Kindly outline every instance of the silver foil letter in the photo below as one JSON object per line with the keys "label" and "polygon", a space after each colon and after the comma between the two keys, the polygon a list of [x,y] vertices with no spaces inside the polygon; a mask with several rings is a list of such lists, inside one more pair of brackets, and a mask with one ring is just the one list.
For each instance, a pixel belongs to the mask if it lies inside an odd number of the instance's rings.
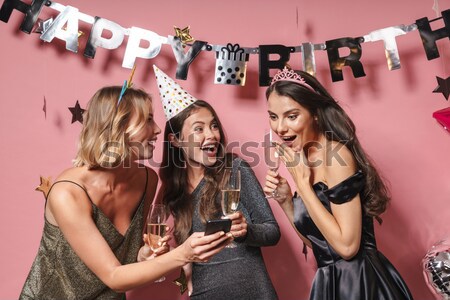
{"label": "silver foil letter", "polygon": [[[51,42],[55,37],[62,40],[66,41],[66,49],[76,53],[78,52],[78,13],[79,11],[76,7],[66,6],[64,9],[41,35],[39,38],[47,42]],[[67,23],[66,29],[62,29],[66,23]]]}
{"label": "silver foil letter", "polygon": [[[96,51],[96,47],[101,47],[107,49],[115,49],[119,47],[122,43],[124,39],[125,33],[125,29],[118,24],[114,22],[99,17],[95,17],[95,20],[88,40],[85,48],[84,55],[90,58],[94,58]],[[107,39],[101,36],[104,30],[109,30],[112,34],[111,38]]]}
{"label": "silver foil letter", "polygon": [[[150,59],[158,55],[161,49],[162,43],[161,37],[154,32],[136,27],[131,27],[129,37],[122,65],[122,67],[132,69],[135,63],[136,58],[138,57]],[[149,42],[149,47],[145,48],[141,48],[140,45],[141,40],[145,40]]]}
{"label": "silver foil letter", "polygon": [[395,37],[406,34],[411,31],[416,30],[417,28],[416,24],[406,26],[402,24],[402,25],[385,28],[373,31],[367,35],[364,36],[364,42],[371,42],[383,40],[385,49],[385,53],[389,70],[393,70],[401,68],[399,55],[396,41]]}

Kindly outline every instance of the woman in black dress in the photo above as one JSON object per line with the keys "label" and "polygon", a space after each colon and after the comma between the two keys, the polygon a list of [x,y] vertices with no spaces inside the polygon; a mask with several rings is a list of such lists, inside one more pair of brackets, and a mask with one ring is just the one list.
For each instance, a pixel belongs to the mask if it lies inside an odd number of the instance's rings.
{"label": "woman in black dress", "polygon": [[295,73],[287,68],[277,73],[266,93],[271,128],[283,141],[282,145],[277,145],[278,153],[291,174],[296,185],[297,192],[293,196],[288,182],[276,172],[268,170],[264,191],[270,193],[277,190],[275,199],[280,205],[306,245],[312,248],[318,267],[310,294],[310,299],[323,300],[323,299],[360,300],[365,299],[388,300],[412,299],[411,293],[396,269],[377,249],[374,235],[373,218],[381,223],[380,214],[384,212],[389,201],[389,197],[387,189],[372,163],[362,148],[355,133],[354,124],[344,111],[317,80],[312,76],[304,72]]}

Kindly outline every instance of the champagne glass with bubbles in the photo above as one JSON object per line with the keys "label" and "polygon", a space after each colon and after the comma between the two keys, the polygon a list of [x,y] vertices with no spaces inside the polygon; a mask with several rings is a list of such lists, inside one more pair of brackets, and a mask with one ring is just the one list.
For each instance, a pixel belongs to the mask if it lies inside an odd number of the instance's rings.
{"label": "champagne glass with bubbles", "polygon": [[[147,229],[148,243],[150,247],[153,252],[160,247],[159,242],[160,239],[165,236],[167,224],[166,225],[167,216],[165,206],[159,203],[157,204],[152,204],[149,213],[147,220]],[[154,282],[161,282],[165,280],[164,276]]]}
{"label": "champagne glass with bubbles", "polygon": [[[276,144],[278,141],[274,138],[274,134],[272,130],[271,129],[266,129],[265,131],[263,147],[264,145],[264,154],[265,162],[269,169],[274,172],[278,171],[278,169],[280,165],[280,159],[279,154],[277,151]],[[274,198],[278,197],[278,192],[276,188],[272,193],[271,195],[267,195],[266,198]]]}
{"label": "champagne glass with bubbles", "polygon": [[[225,181],[221,191],[222,195],[221,196],[221,204],[223,216],[227,217],[225,216],[235,213],[238,209],[239,202],[240,198],[241,178],[240,170],[225,169],[224,179]],[[233,242],[226,246],[228,248],[235,248],[237,244]]]}

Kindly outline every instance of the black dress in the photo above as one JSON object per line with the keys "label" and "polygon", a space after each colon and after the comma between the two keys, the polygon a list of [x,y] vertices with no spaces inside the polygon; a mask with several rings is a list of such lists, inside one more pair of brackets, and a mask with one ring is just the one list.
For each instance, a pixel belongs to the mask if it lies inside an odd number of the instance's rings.
{"label": "black dress", "polygon": [[[374,233],[373,218],[363,214],[361,242],[359,252],[350,260],[345,260],[336,253],[325,239],[310,217],[301,198],[294,198],[294,224],[298,231],[311,242],[313,251],[318,267],[312,286],[309,299],[320,300],[392,300],[413,299],[410,291],[398,272],[382,253],[377,250]],[[317,196],[326,209],[331,213],[330,201],[335,204],[342,204],[351,200],[364,188],[365,175],[359,171],[352,176],[330,189],[323,182],[314,183],[313,188]]]}

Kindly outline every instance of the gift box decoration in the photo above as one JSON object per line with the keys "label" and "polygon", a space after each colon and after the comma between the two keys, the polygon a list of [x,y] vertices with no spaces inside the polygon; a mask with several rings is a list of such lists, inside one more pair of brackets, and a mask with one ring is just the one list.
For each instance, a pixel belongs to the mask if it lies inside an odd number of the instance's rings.
{"label": "gift box decoration", "polygon": [[221,84],[236,85],[245,86],[247,62],[249,59],[249,54],[244,52],[246,51],[238,45],[240,44],[235,44],[235,45],[228,43],[227,46],[223,47],[218,51],[216,53],[215,84]]}

